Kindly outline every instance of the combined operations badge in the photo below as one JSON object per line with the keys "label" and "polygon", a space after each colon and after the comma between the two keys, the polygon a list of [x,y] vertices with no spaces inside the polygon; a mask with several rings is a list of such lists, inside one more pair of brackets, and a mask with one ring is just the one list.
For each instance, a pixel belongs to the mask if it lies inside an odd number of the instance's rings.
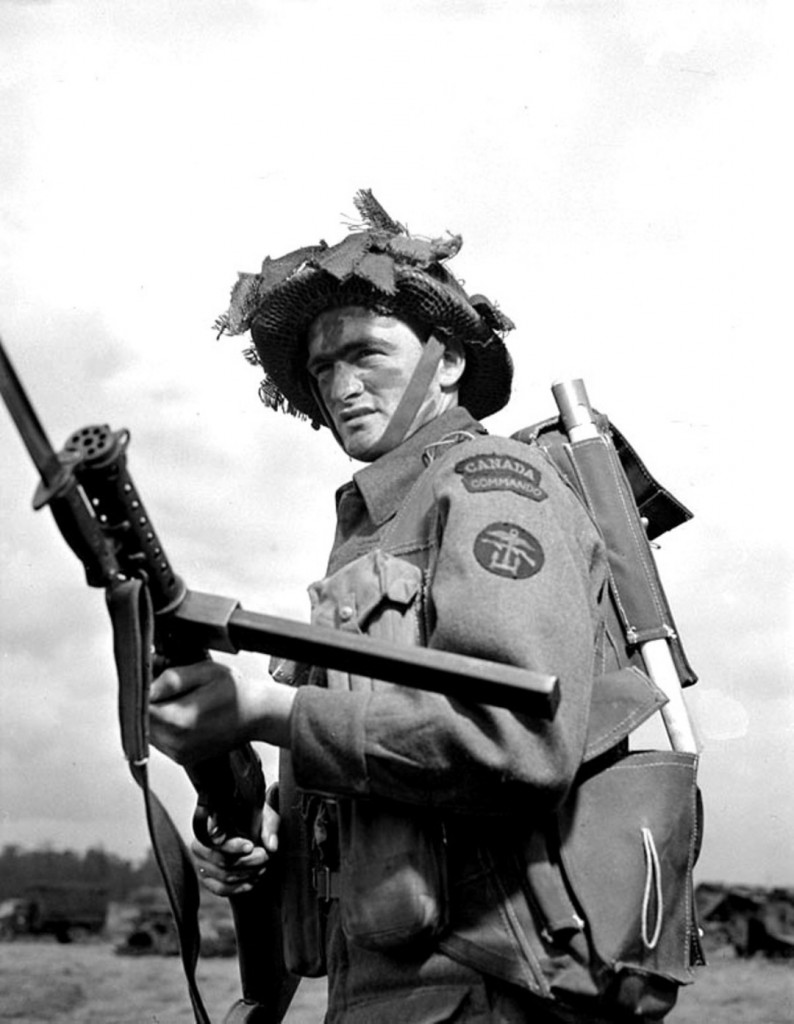
{"label": "combined operations badge", "polygon": [[523,579],[533,576],[541,570],[545,560],[543,549],[535,537],[517,524],[505,522],[495,522],[484,528],[475,539],[473,553],[478,563],[488,572],[511,579]]}

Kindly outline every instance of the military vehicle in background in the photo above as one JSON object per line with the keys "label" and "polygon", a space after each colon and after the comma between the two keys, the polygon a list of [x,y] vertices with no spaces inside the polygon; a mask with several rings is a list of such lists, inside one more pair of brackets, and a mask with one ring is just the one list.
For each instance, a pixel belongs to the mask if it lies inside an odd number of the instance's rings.
{"label": "military vehicle in background", "polygon": [[178,935],[173,921],[165,891],[158,886],[146,886],[138,889],[131,895],[129,904],[130,912],[126,916],[123,941],[115,946],[115,953],[122,955],[137,956],[146,955],[176,956],[179,952]]}
{"label": "military vehicle in background", "polygon": [[767,888],[759,886],[704,883],[698,885],[695,893],[699,920],[703,933],[703,942],[707,956],[720,950],[731,949],[737,957],[744,958],[763,956],[771,959],[794,960],[794,888]]}
{"label": "military vehicle in background", "polygon": [[[176,956],[179,952],[178,937],[164,889],[156,886],[143,886],[131,894],[120,926],[121,942],[115,945],[114,950],[118,955],[135,956],[155,955],[164,956]],[[230,910],[226,900],[202,892],[199,918],[201,950],[202,957],[230,957],[236,955],[236,938]]]}
{"label": "military vehicle in background", "polygon": [[25,936],[53,935],[60,943],[67,943],[78,937],[101,934],[106,925],[109,903],[108,887],[82,882],[63,883],[38,883],[27,886],[20,896],[4,900],[0,905],[0,938],[10,940]]}

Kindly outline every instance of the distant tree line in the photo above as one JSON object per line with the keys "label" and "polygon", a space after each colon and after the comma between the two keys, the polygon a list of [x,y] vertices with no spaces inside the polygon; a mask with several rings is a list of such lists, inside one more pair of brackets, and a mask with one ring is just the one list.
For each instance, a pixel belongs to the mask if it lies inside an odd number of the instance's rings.
{"label": "distant tree line", "polygon": [[81,854],[71,850],[57,851],[47,847],[27,851],[14,844],[8,844],[0,851],[0,900],[21,896],[28,886],[82,882],[108,887],[110,900],[126,900],[134,890],[144,887],[162,887],[160,875],[151,849],[140,863],[135,864],[100,848],[92,848]]}

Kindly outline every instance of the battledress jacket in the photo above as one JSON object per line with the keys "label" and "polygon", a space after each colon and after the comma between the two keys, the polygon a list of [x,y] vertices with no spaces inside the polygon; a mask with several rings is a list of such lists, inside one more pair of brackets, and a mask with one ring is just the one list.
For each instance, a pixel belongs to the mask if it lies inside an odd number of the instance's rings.
{"label": "battledress jacket", "polygon": [[[339,811],[341,883],[335,887],[349,939],[383,950],[430,939],[444,953],[481,972],[542,993],[543,979],[526,937],[531,930],[521,868],[534,826],[565,797],[583,761],[593,681],[603,659],[603,597],[606,575],[605,547],[590,517],[538,447],[491,435],[460,407],[427,424],[394,450],[360,471],[337,493],[337,530],[325,579],[310,587],[314,621],[400,643],[415,643],[558,675],[562,697],[553,721],[338,672],[314,672],[296,694],[291,727],[291,748],[281,769],[285,863],[300,864],[306,851],[294,848],[317,839],[306,827],[306,796],[330,800]],[[318,900],[304,880],[287,877],[284,920],[288,966],[298,974],[322,973],[295,921]]]}

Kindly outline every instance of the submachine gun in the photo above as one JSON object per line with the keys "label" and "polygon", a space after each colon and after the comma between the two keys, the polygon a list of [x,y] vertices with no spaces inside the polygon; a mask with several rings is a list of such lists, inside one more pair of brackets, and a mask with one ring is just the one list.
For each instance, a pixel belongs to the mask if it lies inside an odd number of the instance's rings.
{"label": "submachine gun", "polygon": [[[123,747],[132,774],[143,793],[153,850],[162,874],[180,938],[181,955],[197,1024],[210,1022],[194,978],[200,942],[198,927],[198,887],[191,859],[180,835],[148,784],[148,690],[153,664],[189,664],[207,657],[210,650],[231,653],[246,650],[373,677],[406,686],[455,695],[458,699],[508,707],[541,717],[552,717],[559,700],[557,678],[449,652],[398,647],[363,636],[244,610],[236,600],[190,590],[171,566],[127,467],[130,432],[95,424],[73,432],[60,452],[54,450],[0,342],[0,392],[41,478],[33,499],[34,509],[49,507],[63,536],[83,565],[88,586],[104,588],[114,630],[114,647],[119,678],[119,713]],[[269,871],[252,893],[232,899],[244,1000],[252,1014],[233,1019],[278,1020],[295,984],[284,971],[273,890],[278,873]],[[193,831],[206,844],[210,822],[227,836],[244,836],[259,844],[265,783],[258,757],[248,746],[186,768],[198,795]]]}

